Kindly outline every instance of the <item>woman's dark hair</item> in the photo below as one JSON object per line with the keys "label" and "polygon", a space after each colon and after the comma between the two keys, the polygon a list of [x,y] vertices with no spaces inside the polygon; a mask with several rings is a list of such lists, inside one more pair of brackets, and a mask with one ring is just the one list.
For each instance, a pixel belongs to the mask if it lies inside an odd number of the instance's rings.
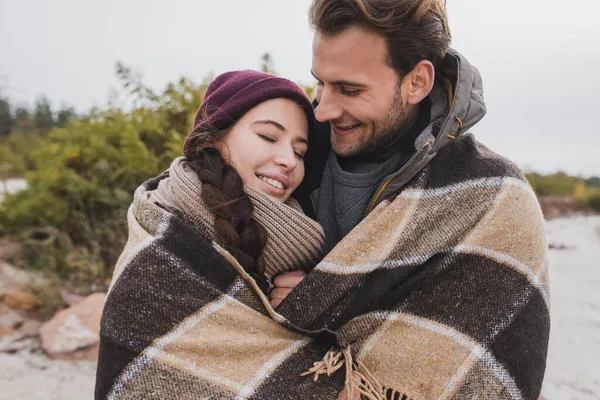
{"label": "woman's dark hair", "polygon": [[215,229],[218,238],[223,241],[224,246],[236,259],[249,274],[256,278],[264,276],[264,265],[262,254],[267,241],[267,233],[264,227],[253,218],[254,207],[250,199],[243,190],[243,181],[235,169],[226,162],[218,149],[217,144],[228,132],[213,129],[205,124],[200,132],[198,128],[189,134],[193,139],[193,145],[184,155],[202,183],[202,200],[215,218]]}

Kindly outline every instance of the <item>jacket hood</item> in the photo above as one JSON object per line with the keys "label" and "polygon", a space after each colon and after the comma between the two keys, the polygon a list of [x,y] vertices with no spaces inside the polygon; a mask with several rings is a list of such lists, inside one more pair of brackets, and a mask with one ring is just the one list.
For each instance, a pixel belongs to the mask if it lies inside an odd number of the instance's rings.
{"label": "jacket hood", "polygon": [[431,104],[431,112],[430,123],[417,137],[415,144],[416,152],[411,159],[385,181],[371,203],[370,209],[393,193],[397,192],[428,164],[437,154],[441,149],[466,132],[486,115],[486,110],[483,94],[482,80],[478,70],[469,63],[466,58],[454,49],[450,49],[444,59],[442,66],[438,71],[436,82],[429,96]]}
{"label": "jacket hood", "polygon": [[[432,133],[435,137],[432,151],[436,152],[450,141],[467,131],[485,116],[486,110],[483,94],[482,79],[477,69],[473,66],[457,51],[450,49],[445,58],[439,76],[430,97],[432,105],[430,126],[422,132],[419,138]],[[439,125],[439,130],[435,132],[435,125]]]}

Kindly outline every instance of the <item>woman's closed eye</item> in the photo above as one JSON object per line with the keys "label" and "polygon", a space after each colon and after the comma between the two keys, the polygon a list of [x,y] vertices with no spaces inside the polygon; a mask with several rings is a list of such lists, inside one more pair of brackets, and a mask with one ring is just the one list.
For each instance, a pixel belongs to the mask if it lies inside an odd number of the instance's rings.
{"label": "woman's closed eye", "polygon": [[266,136],[268,135],[258,133],[257,135],[262,139],[268,142],[275,143],[277,140],[274,138],[270,136]]}
{"label": "woman's closed eye", "polygon": [[[275,143],[279,140],[278,139],[272,136],[266,134],[258,133],[257,134],[259,137],[267,142],[271,143]],[[301,150],[293,149],[295,156],[302,160],[304,159],[306,151]]]}

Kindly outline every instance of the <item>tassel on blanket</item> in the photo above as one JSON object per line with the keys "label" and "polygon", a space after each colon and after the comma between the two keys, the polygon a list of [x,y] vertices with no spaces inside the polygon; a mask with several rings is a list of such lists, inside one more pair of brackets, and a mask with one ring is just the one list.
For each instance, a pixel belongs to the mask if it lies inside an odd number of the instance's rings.
{"label": "tassel on blanket", "polygon": [[361,395],[361,399],[370,400],[386,400],[383,388],[377,380],[363,364],[359,362],[355,365],[349,348],[345,348],[341,350],[331,347],[322,360],[315,362],[312,368],[300,375],[303,376],[314,374],[314,381],[317,381],[320,375],[325,375],[330,376],[338,370],[344,365],[346,366],[346,376],[345,380],[346,398],[349,400],[354,400],[354,390],[357,389]]}
{"label": "tassel on blanket", "polygon": [[339,370],[344,363],[342,359],[343,355],[342,351],[336,349],[332,346],[325,355],[321,361],[315,362],[312,368],[305,372],[300,375],[303,376],[309,375],[314,373],[314,381],[317,381],[320,375],[325,374],[328,376],[330,376],[338,370]]}

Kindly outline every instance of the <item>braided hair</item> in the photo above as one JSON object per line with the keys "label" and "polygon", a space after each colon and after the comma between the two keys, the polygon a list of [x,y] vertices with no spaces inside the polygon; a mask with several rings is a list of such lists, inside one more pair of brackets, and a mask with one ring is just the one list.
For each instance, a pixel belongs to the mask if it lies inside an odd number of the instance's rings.
{"label": "braided hair", "polygon": [[216,145],[227,132],[221,131],[207,131],[206,124],[201,132],[193,132],[194,144],[185,155],[191,168],[195,171],[202,184],[202,199],[215,219],[215,230],[217,235],[223,242],[224,248],[231,253],[245,270],[256,279],[264,277],[264,262],[261,256],[267,241],[267,233],[265,228],[253,218],[254,207],[250,199],[245,193],[242,179],[235,169],[225,161]]}

